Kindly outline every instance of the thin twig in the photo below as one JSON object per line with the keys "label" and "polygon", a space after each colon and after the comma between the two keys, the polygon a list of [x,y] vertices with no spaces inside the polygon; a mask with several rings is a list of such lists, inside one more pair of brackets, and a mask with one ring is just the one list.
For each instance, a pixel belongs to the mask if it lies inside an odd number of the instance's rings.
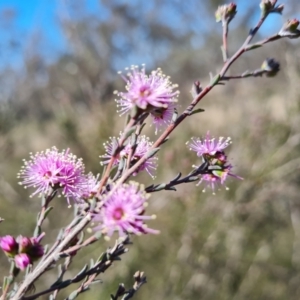
{"label": "thin twig", "polygon": [[102,189],[106,184],[109,178],[110,173],[113,166],[114,162],[117,157],[117,156],[121,150],[124,143],[128,137],[126,137],[126,135],[127,131],[135,125],[137,120],[135,118],[131,118],[126,126],[122,135],[118,142],[118,146],[111,158],[103,176],[100,182],[99,187],[97,193],[97,197],[99,197],[101,193]]}
{"label": "thin twig", "polygon": [[38,278],[44,273],[46,269],[50,267],[53,262],[56,261],[59,256],[59,254],[72,240],[75,236],[76,236],[90,223],[91,219],[91,215],[89,212],[73,229],[65,238],[47,258],[41,265],[39,264],[25,279],[21,285],[18,289],[12,300],[17,300],[21,298],[26,292],[27,290],[35,281]]}
{"label": "thin twig", "polygon": [[[190,116],[194,108],[213,88],[216,85],[220,82],[221,78],[225,76],[226,73],[230,67],[247,49],[247,47],[265,20],[267,15],[260,19],[255,27],[251,29],[249,34],[242,45],[231,58],[226,61],[220,71],[211,81],[194,99],[182,114],[178,117],[174,123],[170,124],[152,146],[150,149],[151,150],[159,147],[172,132],[186,117]],[[144,155],[136,164],[126,171],[113,188],[114,190],[121,184],[127,180],[147,159],[147,155]]]}
{"label": "thin twig", "polygon": [[222,36],[223,42],[222,49],[223,61],[226,62],[228,58],[228,21],[224,22],[223,22],[222,26],[223,30],[223,34]]}

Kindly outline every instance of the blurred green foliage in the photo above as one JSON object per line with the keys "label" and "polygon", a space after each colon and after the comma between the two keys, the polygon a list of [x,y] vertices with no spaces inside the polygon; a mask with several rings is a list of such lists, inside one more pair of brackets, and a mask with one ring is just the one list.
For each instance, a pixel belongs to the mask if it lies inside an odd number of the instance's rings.
{"label": "blurred green foliage", "polygon": [[[92,291],[82,295],[80,299],[108,299],[122,281],[128,288],[133,282],[133,274],[138,270],[145,271],[148,281],[137,294],[136,299],[277,299],[300,299],[300,155],[300,108],[299,104],[300,56],[298,41],[283,40],[246,54],[233,68],[234,74],[258,68],[266,57],[275,57],[281,62],[282,70],[276,78],[254,78],[228,83],[224,86],[215,88],[199,105],[206,111],[191,117],[174,132],[159,154],[160,165],[155,183],[167,181],[173,178],[179,171],[186,175],[198,158],[187,150],[185,142],[193,136],[204,136],[208,129],[215,136],[231,136],[234,142],[228,151],[236,174],[244,177],[244,181],[228,180],[229,191],[221,190],[215,195],[192,184],[180,186],[177,192],[154,193],[150,199],[149,213],[156,213],[157,219],[148,225],[162,231],[158,236],[133,237],[133,243],[128,254],[100,277],[104,282],[92,287]],[[179,85],[181,93],[179,103],[181,112],[191,100],[189,91],[193,81],[200,80],[204,85],[209,79],[208,73],[220,68],[222,57],[220,49],[221,29],[214,23],[213,12],[219,2],[207,4],[196,2],[165,1],[155,1],[147,8],[142,1],[134,1],[130,4],[120,1],[101,1],[111,15],[106,21],[91,18],[85,10],[84,2],[70,8],[73,17],[60,19],[70,51],[51,64],[47,63],[45,57],[32,47],[28,54],[24,56],[24,69],[21,73],[9,68],[1,71],[0,83],[10,82],[5,88],[0,106],[0,214],[5,220],[0,226],[0,234],[31,235],[40,203],[39,199],[28,197],[30,192],[19,186],[16,177],[24,158],[28,158],[28,153],[42,150],[53,145],[60,149],[69,147],[71,151],[84,159],[87,171],[100,173],[99,155],[103,154],[103,142],[113,135],[118,135],[125,119],[117,116],[113,93],[114,89],[123,89],[124,84],[117,74],[118,62],[131,64],[144,58],[153,67],[159,66]],[[54,201],[55,208],[43,226],[47,234],[45,241],[50,244],[58,233],[59,228],[66,225],[72,214],[65,201],[60,198]],[[74,276],[90,258],[94,258],[115,241],[103,241],[80,252],[65,277]],[[249,29],[246,24],[254,19],[252,6],[244,15],[230,32],[229,45],[231,53],[241,44]],[[53,270],[38,282],[37,291],[55,281],[57,271]],[[169,21],[160,19],[157,7],[168,9],[173,14]],[[2,254],[0,260],[0,274],[7,274],[9,265]],[[296,1],[287,1],[287,14],[300,8]],[[144,175],[134,178],[148,185],[153,183],[150,177]],[[277,31],[283,22],[277,15],[273,26]],[[145,132],[155,139],[152,128],[146,125]],[[60,294],[59,299],[63,299],[73,288]]]}

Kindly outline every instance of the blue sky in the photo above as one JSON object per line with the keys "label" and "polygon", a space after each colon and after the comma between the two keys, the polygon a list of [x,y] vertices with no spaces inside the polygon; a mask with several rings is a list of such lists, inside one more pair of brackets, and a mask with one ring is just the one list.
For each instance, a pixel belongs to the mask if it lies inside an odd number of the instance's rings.
{"label": "blue sky", "polygon": [[[57,21],[58,15],[68,13],[64,3],[76,3],[76,1],[84,1],[88,13],[98,16],[106,13],[100,6],[100,0],[0,0],[0,12],[2,12],[6,9],[13,9],[16,13],[13,31],[18,41],[21,41],[22,46],[19,52],[8,49],[7,51],[3,50],[3,43],[5,44],[9,38],[11,32],[8,33],[3,26],[3,21],[0,21],[1,28],[0,29],[0,65],[7,63],[15,65],[21,63],[22,57],[21,52],[26,51],[26,47],[42,47],[43,53],[47,53],[48,60],[55,59],[59,53],[66,51],[67,47],[65,43],[65,39]],[[32,45],[32,36],[36,35],[41,32],[44,39],[40,44]],[[242,0],[238,0],[239,7],[238,8],[242,15],[248,1]],[[279,16],[272,16],[263,29],[270,29],[273,25],[272,20]],[[257,4],[261,1],[257,0]],[[101,14],[99,13],[101,9]]]}
{"label": "blue sky", "polygon": [[[13,30],[11,26],[9,32],[7,32],[1,21],[0,37],[2,48],[2,53],[0,53],[0,65],[3,65],[3,61],[10,62],[14,65],[21,63],[22,56],[20,52],[26,51],[26,47],[30,45],[27,44],[33,43],[30,39],[41,32],[45,40],[41,43],[44,48],[48,47],[47,55],[50,60],[56,57],[60,52],[64,52],[67,49],[64,37],[58,22],[58,17],[59,13],[65,14],[66,10],[64,6],[65,1],[59,0],[0,0],[0,13],[10,10],[15,11]],[[22,46],[19,51],[10,51],[10,48],[5,52],[3,49],[3,43],[8,42],[8,38],[12,32],[17,40],[21,41]],[[95,15],[100,8],[98,0],[85,0],[87,12]],[[47,49],[43,49],[44,53]],[[38,47],[42,45],[37,45]]]}

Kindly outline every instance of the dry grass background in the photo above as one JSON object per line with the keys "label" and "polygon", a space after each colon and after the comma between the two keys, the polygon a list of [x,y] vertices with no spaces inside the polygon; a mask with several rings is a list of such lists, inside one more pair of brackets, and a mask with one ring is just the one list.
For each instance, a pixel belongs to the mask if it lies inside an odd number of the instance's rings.
{"label": "dry grass background", "polygon": [[[161,230],[161,235],[134,237],[129,253],[102,276],[103,282],[81,297],[83,299],[106,299],[116,290],[118,283],[123,282],[128,286],[133,282],[132,276],[136,270],[144,270],[149,282],[138,292],[137,299],[296,299],[300,297],[300,181],[299,170],[300,136],[299,97],[300,63],[299,43],[285,40],[250,53],[235,66],[233,73],[257,68],[265,57],[276,57],[281,61],[282,70],[276,78],[256,78],[231,82],[222,87],[216,87],[199,105],[205,112],[191,117],[174,132],[159,154],[160,167],[155,182],[167,181],[180,172],[187,173],[197,158],[187,150],[185,142],[193,136],[204,136],[208,129],[215,136],[231,136],[234,141],[228,152],[236,174],[244,177],[244,181],[228,180],[229,191],[219,190],[215,196],[192,184],[180,186],[177,192],[163,192],[153,194],[150,199],[149,213],[156,213],[157,219],[148,225]],[[99,155],[104,152],[102,144],[110,135],[117,135],[125,121],[117,116],[111,91],[123,85],[116,74],[105,77],[106,101],[101,101],[93,94],[95,82],[86,79],[97,75],[86,75],[87,63],[77,59],[79,73],[67,76],[62,72],[61,77],[56,77],[65,64],[63,60],[46,68],[49,75],[48,83],[38,86],[26,84],[35,81],[29,75],[15,84],[16,91],[1,111],[0,158],[0,216],[6,218],[0,227],[0,234],[31,235],[39,205],[38,199],[28,199],[28,191],[24,191],[17,183],[16,174],[28,154],[54,145],[61,149],[68,147],[76,154],[84,159],[88,171],[100,172]],[[214,71],[220,67],[219,37],[213,35],[213,40],[203,47],[172,52],[168,60],[154,61],[179,85],[181,92],[179,103],[182,110],[190,100],[189,90],[192,82],[197,78],[205,85],[208,79],[207,70]],[[55,208],[43,226],[47,234],[45,241],[50,243],[73,213],[62,199],[57,199],[54,203]],[[80,260],[75,263],[66,276],[72,276],[87,262],[113,243],[104,240],[79,254]],[[51,284],[55,279],[56,271],[52,270],[40,283],[38,288]],[[7,274],[8,264],[3,254],[0,259],[0,274]],[[148,185],[153,182],[149,177],[144,175],[134,178]],[[83,85],[77,99],[73,98],[79,80]],[[153,129],[147,126],[144,131],[154,139]],[[62,293],[59,299],[63,299],[67,294]],[[218,59],[212,60],[213,52]],[[243,31],[235,33],[242,36]]]}

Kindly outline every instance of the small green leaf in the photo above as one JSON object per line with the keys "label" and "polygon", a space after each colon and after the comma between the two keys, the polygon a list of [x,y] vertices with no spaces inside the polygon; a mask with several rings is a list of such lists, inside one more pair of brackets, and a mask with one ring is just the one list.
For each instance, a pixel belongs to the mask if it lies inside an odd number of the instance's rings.
{"label": "small green leaf", "polygon": [[40,226],[36,226],[34,231],[34,235],[33,233],[34,237],[38,237],[41,233],[41,227]]}
{"label": "small green leaf", "polygon": [[182,174],[180,171],[176,176],[171,182],[176,182],[182,175]]}
{"label": "small green leaf", "polygon": [[105,261],[104,257],[105,255],[105,253],[102,253],[98,258],[96,262],[97,263],[103,261]]}
{"label": "small green leaf", "polygon": [[218,83],[220,79],[221,78],[219,74],[216,75],[216,76],[211,79],[210,85],[215,86],[217,83],[218,85]]}
{"label": "small green leaf", "polygon": [[88,265],[86,263],[83,268],[77,273],[73,279],[74,280],[75,280],[83,275],[88,269]]}
{"label": "small green leaf", "polygon": [[127,141],[127,138],[131,136],[136,130],[137,126],[135,126],[131,127],[128,131],[126,131],[124,136]]}
{"label": "small green leaf", "polygon": [[155,187],[153,190],[154,191],[158,191],[163,190],[166,186],[166,184],[164,183],[156,186]]}
{"label": "small green leaf", "polygon": [[50,212],[53,208],[54,207],[48,207],[45,212],[44,214],[44,218],[46,218]]}
{"label": "small green leaf", "polygon": [[246,51],[248,51],[256,49],[262,47],[262,45],[258,44],[252,44],[251,46],[251,44],[247,46],[245,50]]}
{"label": "small green leaf", "polygon": [[67,299],[69,300],[73,300],[78,296],[78,292],[76,290],[74,291],[69,295]]}
{"label": "small green leaf", "polygon": [[157,148],[155,148],[147,152],[146,155],[147,159],[148,159],[154,156],[160,149],[159,147]]}
{"label": "small green leaf", "polygon": [[188,181],[191,182],[195,181],[199,179],[198,176],[191,176],[193,177],[189,177]]}
{"label": "small green leaf", "polygon": [[188,115],[192,115],[206,111],[205,110],[200,108],[195,110],[194,110]]}
{"label": "small green leaf", "polygon": [[143,123],[140,127],[138,131],[138,134],[141,134],[142,131],[146,124],[147,123]]}
{"label": "small green leaf", "polygon": [[95,232],[94,237],[98,240],[102,237],[102,233],[100,231],[96,233]]}
{"label": "small green leaf", "polygon": [[8,277],[6,276],[5,275],[3,282],[2,289],[5,290],[9,283],[10,282]]}
{"label": "small green leaf", "polygon": [[164,188],[167,190],[177,191],[175,187],[171,186],[171,187]]}
{"label": "small green leaf", "polygon": [[172,122],[175,123],[175,120],[176,122],[178,116],[178,112],[176,108],[174,108],[174,112],[172,116]]}
{"label": "small green leaf", "polygon": [[93,267],[95,263],[94,264],[94,259],[90,259],[90,268],[92,268]]}
{"label": "small green leaf", "polygon": [[166,137],[161,144],[161,145],[165,143],[169,140],[169,137]]}

